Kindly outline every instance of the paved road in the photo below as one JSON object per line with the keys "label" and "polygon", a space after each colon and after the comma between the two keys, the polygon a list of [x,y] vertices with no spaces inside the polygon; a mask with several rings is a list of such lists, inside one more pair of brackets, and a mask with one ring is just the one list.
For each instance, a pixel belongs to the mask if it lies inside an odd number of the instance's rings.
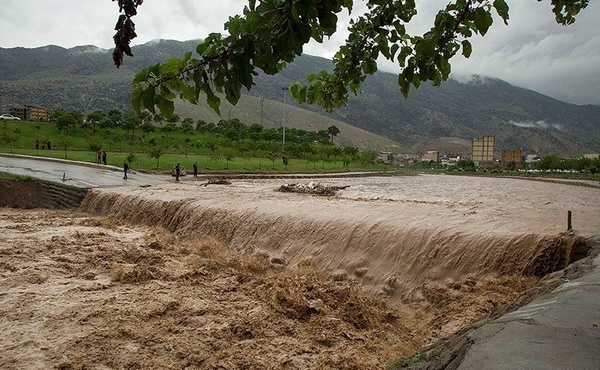
{"label": "paved road", "polygon": [[112,166],[107,166],[91,163],[67,161],[58,159],[42,159],[33,157],[21,156],[13,156],[5,154],[0,154],[0,172],[6,172],[19,175],[26,175],[46,180],[84,188],[97,187],[122,186],[143,186],[160,184],[174,181],[173,177],[162,175],[155,175],[138,173],[130,170],[127,181],[123,179],[123,169]]}
{"label": "paved road", "polygon": [[[0,172],[6,172],[14,174],[31,176],[45,180],[59,182],[74,186],[87,188],[94,187],[123,186],[140,186],[155,185],[163,183],[174,182],[174,178],[167,175],[146,174],[130,171],[127,180],[123,180],[123,171],[121,167],[108,166],[87,162],[77,162],[59,159],[8,154],[0,153]],[[272,178],[296,179],[303,178],[315,179],[320,178],[377,176],[380,172],[345,172],[339,173],[304,174],[300,173],[276,174],[228,174],[227,177],[245,179]],[[182,181],[205,181],[217,174],[200,174],[197,179],[192,176],[182,177]]]}

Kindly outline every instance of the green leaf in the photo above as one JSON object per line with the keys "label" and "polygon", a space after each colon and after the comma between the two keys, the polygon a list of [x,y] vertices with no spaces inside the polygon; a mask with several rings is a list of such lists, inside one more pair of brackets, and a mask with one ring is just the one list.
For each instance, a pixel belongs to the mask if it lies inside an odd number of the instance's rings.
{"label": "green leaf", "polygon": [[475,10],[475,17],[474,22],[476,28],[482,36],[486,34],[490,26],[492,25],[493,21],[491,14],[483,8],[480,7]]}
{"label": "green leaf", "polygon": [[236,105],[239,100],[241,96],[240,89],[241,89],[241,85],[238,81],[234,80],[228,80],[225,84],[225,90],[226,98],[231,105]]}
{"label": "green leaf", "polygon": [[187,100],[188,101],[193,104],[197,104],[197,101],[195,91],[189,85],[182,83],[180,87],[182,94],[183,99]]}
{"label": "green leaf", "polygon": [[391,60],[393,61],[398,50],[399,50],[400,46],[397,44],[393,44],[391,48],[390,59]]}
{"label": "green leaf", "polygon": [[505,25],[508,25],[509,13],[509,7],[505,0],[495,0],[493,4],[494,7],[499,16],[503,19]]}
{"label": "green leaf", "polygon": [[319,21],[323,30],[326,35],[331,36],[336,31],[337,17],[334,13],[328,12],[319,16]]}
{"label": "green leaf", "polygon": [[133,90],[132,95],[132,106],[136,114],[140,115],[141,113],[141,103],[143,91],[142,87],[138,87]]}
{"label": "green leaf", "polygon": [[415,88],[419,88],[421,84],[421,79],[417,76],[419,75],[415,75],[413,78],[412,83]]}
{"label": "green leaf", "polygon": [[207,96],[207,100],[206,100],[208,104],[216,113],[220,115],[220,98],[215,95],[214,94],[211,90],[206,90]]}
{"label": "green leaf", "polygon": [[168,117],[172,116],[172,115],[174,111],[174,102],[161,96],[156,98],[156,104],[160,111],[163,116]]}
{"label": "green leaf", "polygon": [[292,96],[297,102],[301,104],[306,102],[307,96],[307,90],[306,88],[301,82],[297,81],[289,87],[290,92]]}
{"label": "green leaf", "polygon": [[377,70],[377,64],[375,60],[371,59],[364,61],[362,65],[362,70],[363,68],[364,73],[369,74],[374,74]]}
{"label": "green leaf", "polygon": [[469,58],[472,52],[472,47],[471,43],[467,40],[463,40],[462,42],[462,46],[463,50],[462,54],[465,58]]}
{"label": "green leaf", "polygon": [[143,91],[141,98],[142,103],[145,108],[152,112],[156,111],[154,107],[155,103],[155,87],[151,84],[147,89]]}

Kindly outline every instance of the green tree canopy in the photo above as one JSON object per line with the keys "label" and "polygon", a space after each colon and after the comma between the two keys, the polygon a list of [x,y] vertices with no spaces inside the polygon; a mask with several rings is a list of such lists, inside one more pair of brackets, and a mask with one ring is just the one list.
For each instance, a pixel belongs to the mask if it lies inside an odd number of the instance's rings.
{"label": "green tree canopy", "polygon": [[59,131],[63,131],[68,132],[69,129],[73,129],[80,125],[84,122],[84,117],[82,113],[76,110],[68,111],[68,112],[63,109],[59,109],[52,113],[50,117],[51,120],[56,122],[57,128]]}
{"label": "green tree canopy", "polygon": [[334,125],[327,127],[327,131],[331,139],[331,142],[333,142],[335,136],[340,133],[340,131],[338,127]]}
{"label": "green tree canopy", "polygon": [[87,115],[86,120],[89,123],[93,126],[93,131],[95,132],[96,131],[96,127],[99,123],[103,121],[105,117],[103,112],[97,110],[97,111],[92,112]]}
{"label": "green tree canopy", "polygon": [[[351,12],[354,2],[350,0],[250,0],[241,15],[231,16],[225,26],[226,34],[212,33],[192,52],[188,52],[180,59],[175,59],[144,69],[134,78],[133,106],[138,114],[145,109],[155,113],[156,108],[167,117],[172,115],[176,96],[197,104],[201,92],[206,93],[206,101],[218,114],[221,101],[217,93],[222,93],[231,104],[236,104],[241,95],[241,88],[251,89],[256,75],[261,71],[267,74],[276,74],[303,52],[303,48],[311,39],[320,42],[337,32],[338,14],[343,11]],[[367,12],[353,19],[349,27],[349,36],[333,58],[333,72],[318,72],[307,77],[307,83],[297,82],[288,87],[292,95],[299,103],[317,104],[330,111],[346,104],[350,92],[357,94],[365,78],[377,71],[377,59],[381,56],[399,65],[398,85],[406,97],[411,87],[418,88],[422,82],[429,81],[436,85],[447,79],[451,71],[450,59],[459,53],[468,58],[472,50],[469,39],[476,35],[484,36],[492,25],[494,12],[508,25],[509,7],[505,0],[450,0],[447,6],[439,11],[430,30],[422,35],[410,35],[405,28],[416,14],[416,0],[366,0]],[[123,61],[123,54],[132,55],[128,44],[136,35],[132,19],[143,0],[118,0],[122,14],[116,26],[114,61],[118,67]],[[557,23],[565,25],[573,23],[577,14],[589,4],[589,0],[549,0]]]}

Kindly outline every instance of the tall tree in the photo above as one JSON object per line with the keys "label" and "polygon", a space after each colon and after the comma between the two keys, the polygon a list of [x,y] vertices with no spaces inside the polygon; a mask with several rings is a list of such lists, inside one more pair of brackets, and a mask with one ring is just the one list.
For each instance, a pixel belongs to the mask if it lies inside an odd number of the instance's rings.
{"label": "tall tree", "polygon": [[340,132],[339,128],[334,125],[331,126],[326,129],[330,137],[332,143],[333,143],[334,137],[338,135]]}
{"label": "tall tree", "polygon": [[108,117],[111,122],[111,127],[119,127],[122,125],[123,117],[123,113],[121,110],[114,108],[116,109],[111,109],[107,114]]}
{"label": "tall tree", "polygon": [[[157,107],[168,118],[174,111],[174,98],[179,97],[197,104],[201,92],[206,93],[206,103],[219,113],[220,99],[215,93],[224,93],[230,104],[236,104],[241,95],[241,88],[251,89],[254,77],[260,71],[270,75],[278,73],[286,64],[294,61],[295,57],[302,54],[304,45],[312,39],[319,42],[337,31],[337,14],[345,10],[351,13],[354,1],[350,0],[250,0],[242,15],[231,16],[225,26],[226,36],[213,32],[196,48],[197,56],[188,51],[181,59],[173,59],[143,70],[135,77],[132,97],[134,110],[139,113],[145,108],[154,113]],[[292,84],[289,89],[293,97],[300,103],[317,104],[330,111],[346,104],[350,92],[356,94],[365,78],[377,71],[377,59],[381,56],[397,63],[400,68],[398,84],[406,97],[411,87],[418,88],[422,82],[429,81],[436,85],[447,79],[451,71],[450,59],[459,53],[468,58],[472,50],[469,39],[476,35],[484,36],[492,24],[494,11],[508,25],[509,8],[505,0],[451,0],[445,8],[439,11],[431,29],[423,35],[410,35],[405,28],[416,14],[416,0],[367,0],[368,12],[354,19],[349,28],[349,37],[333,58],[333,72],[322,72],[308,76],[306,85],[300,82]],[[136,35],[132,18],[144,0],[118,0],[122,14],[116,26],[114,61],[117,66],[123,63],[123,54],[132,55],[128,44]],[[577,14],[589,4],[589,0],[550,0],[556,21],[564,25],[572,24]]]}
{"label": "tall tree", "polygon": [[62,132],[68,132],[69,129],[75,129],[79,125],[83,124],[83,114],[77,110],[73,110],[68,112],[62,109],[59,109],[51,115],[51,120],[55,121],[58,130]]}
{"label": "tall tree", "polygon": [[92,128],[93,132],[96,132],[96,127],[99,123],[103,121],[105,117],[104,115],[105,114],[100,111],[96,111],[89,113],[86,118],[86,121],[92,125]]}
{"label": "tall tree", "polygon": [[131,131],[131,135],[130,140],[134,140],[135,138],[135,129],[140,126],[141,126],[142,122],[141,117],[137,115],[131,113],[127,114],[123,117],[122,129]]}

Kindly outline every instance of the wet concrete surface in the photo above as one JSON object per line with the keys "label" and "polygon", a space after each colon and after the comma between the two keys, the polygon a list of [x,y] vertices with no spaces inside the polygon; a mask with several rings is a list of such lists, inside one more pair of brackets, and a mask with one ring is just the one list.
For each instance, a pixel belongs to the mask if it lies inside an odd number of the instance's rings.
{"label": "wet concrete surface", "polygon": [[[152,174],[142,173],[129,169],[127,180],[123,179],[124,172],[122,168],[108,165],[104,165],[90,162],[79,162],[61,159],[29,156],[0,153],[0,171],[19,175],[35,177],[44,180],[63,183],[72,186],[86,188],[120,186],[151,186],[175,181],[174,177],[163,174]],[[344,172],[340,173],[328,173],[312,174],[292,173],[284,174],[280,173],[270,174],[244,174],[226,173],[227,178],[245,179],[278,178],[293,180],[307,178],[315,179],[322,178],[353,177],[364,177],[380,175],[380,172]],[[180,181],[204,181],[222,175],[217,173],[199,174],[196,179],[189,174],[182,176]]]}
{"label": "wet concrete surface", "polygon": [[124,175],[123,169],[118,167],[93,163],[77,162],[59,159],[39,158],[4,154],[0,154],[0,172],[5,172],[18,175],[30,176],[41,179],[51,181],[82,188],[101,187],[120,186],[147,186],[170,182],[174,182],[174,178],[167,175],[160,175],[139,173],[134,170],[128,171],[128,179],[123,179]]}
{"label": "wet concrete surface", "polygon": [[560,370],[577,369],[600,370],[600,257],[595,257],[593,269],[581,278],[565,282],[551,293],[535,300],[529,304],[482,327],[473,333],[470,338],[472,342],[457,370],[506,369]]}

